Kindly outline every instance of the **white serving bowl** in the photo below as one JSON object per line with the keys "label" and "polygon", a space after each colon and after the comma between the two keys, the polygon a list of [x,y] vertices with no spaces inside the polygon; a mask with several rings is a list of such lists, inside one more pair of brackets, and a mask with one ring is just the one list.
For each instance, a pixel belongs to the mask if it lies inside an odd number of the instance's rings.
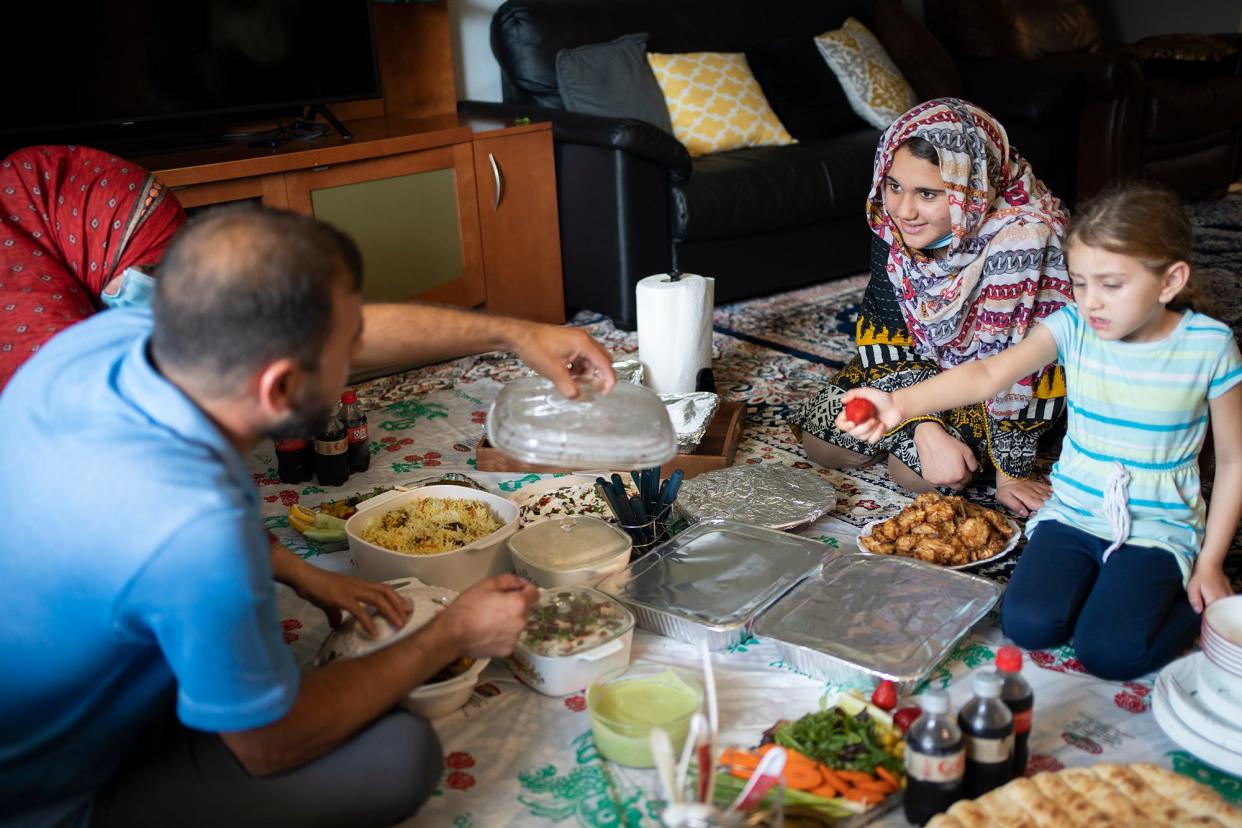
{"label": "white serving bowl", "polygon": [[1202,634],[1205,639],[1210,639],[1221,651],[1242,661],[1242,595],[1233,595],[1213,602],[1203,613],[1202,622]]}
{"label": "white serving bowl", "polygon": [[[585,688],[602,675],[630,664],[634,622],[634,616],[625,606],[599,591],[585,587],[563,587],[542,590],[539,602],[531,609],[530,624],[518,641],[515,650],[508,660],[509,666],[521,681],[540,693],[551,696],[562,696]],[[584,603],[599,605],[611,612],[613,629],[599,633],[590,640],[566,645],[562,654],[547,653],[542,645],[531,638],[537,627],[537,614],[541,611],[560,609],[561,613],[574,612],[575,604],[580,608]]]}
{"label": "white serving bowl", "polygon": [[597,518],[586,516],[553,517],[520,529],[506,541],[514,568],[518,575],[541,587],[593,586],[628,565],[633,542],[625,532]]}
{"label": "white serving bowl", "polygon": [[[365,501],[365,508],[348,519],[345,528],[349,547],[361,576],[370,580],[385,580],[413,576],[426,584],[446,587],[459,592],[490,576],[512,571],[512,564],[505,541],[517,530],[518,507],[508,500],[493,494],[453,485],[432,485],[409,491],[395,491]],[[480,501],[487,505],[502,523],[501,528],[467,545],[448,551],[430,555],[406,554],[392,551],[363,540],[361,534],[365,527],[388,511],[411,501],[428,497]]]}
{"label": "white serving bowl", "polygon": [[[391,645],[412,634],[425,625],[458,596],[455,591],[437,586],[429,586],[414,578],[407,577],[386,581],[401,595],[412,603],[413,609],[410,617],[401,629],[395,629],[380,615],[374,617],[379,634],[373,638],[363,631],[354,617],[349,616],[326,638],[314,660],[315,666],[322,666],[336,660],[360,657]],[[417,687],[405,696],[401,703],[406,709],[430,719],[458,710],[469,701],[479,676],[491,659],[478,659],[462,673],[450,679]]]}

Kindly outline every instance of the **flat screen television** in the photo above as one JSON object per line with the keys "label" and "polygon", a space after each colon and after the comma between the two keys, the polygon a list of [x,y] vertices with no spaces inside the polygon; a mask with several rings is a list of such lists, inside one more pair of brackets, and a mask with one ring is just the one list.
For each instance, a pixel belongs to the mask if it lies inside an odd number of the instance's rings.
{"label": "flat screen television", "polygon": [[62,3],[19,3],[5,10],[4,95],[0,96],[0,150],[6,152],[23,145],[70,141],[115,150],[121,148],[159,150],[197,134],[191,143],[218,138],[225,125],[296,112],[305,106],[380,96],[369,0],[72,0]]}

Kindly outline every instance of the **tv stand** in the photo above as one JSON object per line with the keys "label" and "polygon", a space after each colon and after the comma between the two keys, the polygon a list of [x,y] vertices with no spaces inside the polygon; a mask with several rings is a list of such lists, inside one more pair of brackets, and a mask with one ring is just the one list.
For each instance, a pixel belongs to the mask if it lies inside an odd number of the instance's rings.
{"label": "tv stand", "polygon": [[288,142],[272,148],[242,144],[136,159],[166,183],[186,209],[246,200],[316,216],[349,233],[360,244],[367,267],[362,290],[367,301],[417,300],[480,308],[510,316],[556,323],[565,322],[555,170],[551,124],[543,122],[516,125],[492,119],[463,117],[455,113],[414,119],[380,117],[344,121],[344,131],[328,132],[312,142]]}
{"label": "tv stand", "polygon": [[322,115],[329,125],[336,130],[342,140],[347,141],[353,139],[353,134],[331,111],[325,104],[313,104],[308,106],[303,119],[314,122],[316,115]]}

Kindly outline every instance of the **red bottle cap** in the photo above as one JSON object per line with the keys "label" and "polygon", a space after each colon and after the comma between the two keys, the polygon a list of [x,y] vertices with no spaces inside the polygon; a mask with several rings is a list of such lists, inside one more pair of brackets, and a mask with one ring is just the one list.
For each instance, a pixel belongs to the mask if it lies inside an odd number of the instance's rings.
{"label": "red bottle cap", "polygon": [[998,670],[1004,672],[1020,672],[1022,664],[1022,652],[1017,646],[1004,646],[998,649],[995,663]]}
{"label": "red bottle cap", "polygon": [[356,392],[352,389],[346,389],[341,396],[341,402],[346,405],[351,404],[356,404],[357,402]]}

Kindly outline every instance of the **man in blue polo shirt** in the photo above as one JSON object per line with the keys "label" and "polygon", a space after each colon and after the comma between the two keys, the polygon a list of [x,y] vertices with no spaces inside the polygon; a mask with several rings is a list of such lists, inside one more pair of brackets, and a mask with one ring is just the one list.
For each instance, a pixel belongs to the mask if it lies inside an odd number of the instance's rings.
{"label": "man in blue polo shirt", "polygon": [[4,462],[0,490],[0,601],[9,620],[0,654],[0,825],[385,825],[405,818],[428,797],[441,772],[439,744],[427,721],[393,708],[408,691],[457,657],[501,656],[511,651],[535,592],[514,576],[499,576],[470,589],[419,633],[371,655],[299,674],[280,635],[272,579],[288,582],[329,610],[371,604],[398,622],[406,609],[385,589],[320,571],[267,542],[259,516],[258,497],[240,454],[264,436],[303,432],[324,418],[358,355],[377,363],[463,351],[472,340],[517,347],[530,362],[566,385],[572,361],[609,372],[606,354],[580,332],[414,306],[363,309],[358,292],[362,262],[354,243],[326,225],[292,214],[250,209],[210,213],[184,229],[161,265],[153,310],[109,310],[60,334],[17,373],[0,398]]}

